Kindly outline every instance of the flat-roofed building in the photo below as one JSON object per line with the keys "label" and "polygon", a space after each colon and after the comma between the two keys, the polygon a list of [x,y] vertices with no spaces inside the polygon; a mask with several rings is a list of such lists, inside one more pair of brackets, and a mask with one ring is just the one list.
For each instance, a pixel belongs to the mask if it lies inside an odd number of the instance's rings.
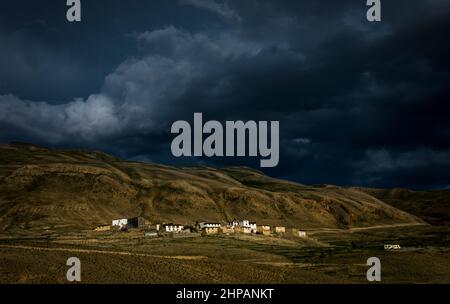
{"label": "flat-roofed building", "polygon": [[262,225],[257,227],[257,231],[261,234],[266,235],[271,235],[271,227],[268,225]]}
{"label": "flat-roofed building", "polygon": [[167,232],[171,232],[175,233],[180,232],[184,229],[184,225],[177,224],[173,224],[171,223],[169,224],[163,224],[163,231]]}
{"label": "flat-roofed building", "polygon": [[275,233],[281,234],[286,232],[286,228],[283,226],[276,226],[275,229]]}
{"label": "flat-roofed building", "polygon": [[200,222],[199,227],[200,225],[200,229],[209,228],[221,228],[221,223],[209,222]]}
{"label": "flat-roofed building", "polygon": [[224,234],[234,234],[235,232],[235,228],[229,227],[221,227],[221,232]]}

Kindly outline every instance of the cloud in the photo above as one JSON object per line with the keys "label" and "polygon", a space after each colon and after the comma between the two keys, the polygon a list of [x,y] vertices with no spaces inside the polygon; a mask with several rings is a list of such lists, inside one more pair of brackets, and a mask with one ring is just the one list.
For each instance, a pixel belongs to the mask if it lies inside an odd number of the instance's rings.
{"label": "cloud", "polygon": [[103,95],[92,95],[86,100],[77,100],[67,103],[59,105],[52,105],[45,102],[34,102],[20,99],[13,95],[0,95],[0,122],[13,128],[18,128],[46,142],[55,143],[60,143],[69,140],[76,141],[92,141],[96,139],[117,133],[123,126],[117,115],[117,110],[112,102]]}
{"label": "cloud", "polygon": [[305,145],[309,145],[311,142],[311,140],[307,138],[295,138],[293,139],[294,143],[299,144]]}
{"label": "cloud", "polygon": [[[0,95],[0,122],[26,131],[45,141],[56,143],[66,141],[68,136],[75,136],[80,140],[92,141],[109,136],[135,132],[154,133],[160,132],[170,122],[177,119],[177,106],[185,112],[186,105],[180,104],[180,98],[201,80],[210,78],[222,72],[224,66],[247,56],[256,56],[262,47],[243,41],[231,33],[222,33],[218,35],[194,34],[171,27],[138,34],[136,39],[141,51],[141,56],[127,59],[105,78],[103,86],[99,93],[91,95],[87,98],[54,104],[24,100],[14,95]],[[224,83],[220,82],[216,90]]]}
{"label": "cloud", "polygon": [[[207,64],[211,61],[235,60],[245,56],[255,56],[261,51],[263,45],[244,39],[239,34],[239,32],[231,30],[217,32],[211,31],[198,32],[193,34],[189,32],[181,30],[173,26],[165,27],[165,28],[139,34],[136,37],[141,49],[148,55],[166,57],[176,60],[184,59],[194,61],[198,64],[203,65]],[[205,60],[205,63],[201,63]]]}
{"label": "cloud", "polygon": [[423,147],[412,150],[402,151],[390,151],[386,149],[367,150],[362,159],[351,165],[356,167],[355,174],[353,178],[359,180],[361,184],[370,184],[380,187],[388,187],[393,184],[397,180],[402,180],[404,184],[400,186],[408,185],[409,187],[431,189],[444,188],[448,186],[448,170],[450,170],[450,150],[437,150]]}
{"label": "cloud", "polygon": [[[280,120],[280,165],[266,173],[307,183],[378,186],[432,187],[450,184],[450,168],[445,160],[450,150],[450,91],[447,83],[450,76],[450,60],[441,54],[450,53],[449,18],[448,4],[438,1],[412,1],[407,10],[396,2],[383,4],[383,24],[367,23],[365,18],[366,5],[349,0],[337,1],[238,1],[228,2],[191,0],[184,3],[213,12],[215,17],[243,22],[211,23],[211,16],[183,14],[169,26],[153,25],[139,28],[133,36],[136,49],[121,44],[121,49],[129,51],[111,66],[105,66],[99,86],[76,100],[68,89],[67,98],[30,98],[19,90],[0,90],[0,105],[1,138],[29,139],[44,143],[102,148],[122,157],[174,164],[203,162],[212,165],[253,165],[250,159],[174,159],[170,153],[170,124],[178,119],[191,120],[194,112],[203,112],[205,119],[223,120]],[[40,76],[47,92],[54,78],[64,78],[61,74],[51,72],[57,68],[39,70],[33,77],[32,69],[22,70],[19,63],[29,56],[33,59],[46,57],[33,57],[31,52],[8,65],[5,58],[0,64],[19,75],[31,70],[32,79]],[[176,1],[163,7],[171,12],[162,19],[168,23],[173,12],[182,13],[185,8]],[[99,55],[87,52],[81,47],[72,53],[90,57],[90,62],[98,61]],[[127,20],[133,25],[134,20],[147,20],[144,9],[142,15],[136,11]],[[111,40],[111,45],[100,39],[102,48],[116,52],[117,40]],[[55,61],[63,70],[78,63],[64,64],[67,58]],[[85,77],[74,72],[73,78]],[[65,87],[56,80],[55,87]],[[118,33],[111,30],[109,38]]]}
{"label": "cloud", "polygon": [[216,14],[225,19],[235,22],[241,22],[242,20],[241,16],[235,11],[230,8],[227,2],[224,1],[220,2],[216,0],[181,0],[181,3],[194,6],[199,8],[204,9]]}
{"label": "cloud", "polygon": [[[84,66],[78,60],[74,58],[66,52],[62,52],[52,45],[49,45],[44,42],[31,36],[23,30],[12,33],[7,33],[0,27],[0,68],[0,94],[20,92],[29,96],[38,96],[48,98],[53,101],[61,95],[61,91],[79,94],[80,83],[88,82],[88,77],[83,76],[89,69],[83,70]],[[77,79],[76,83],[73,79]]]}
{"label": "cloud", "polygon": [[212,101],[205,99],[197,100],[193,103],[185,103],[185,97],[198,88],[205,81],[209,83],[209,93],[217,93],[226,86],[226,81],[222,77],[227,68],[244,58],[249,58],[257,56],[261,50],[262,46],[255,43],[243,41],[239,36],[232,32],[210,33],[192,33],[170,26],[165,28],[135,35],[140,51],[140,57],[128,59],[105,78],[102,92],[120,105],[125,116],[129,117],[129,125],[139,130],[152,131],[152,129],[166,127],[168,123],[178,119],[180,112],[191,115],[195,109],[201,109],[203,105],[207,106]]}
{"label": "cloud", "polygon": [[391,152],[385,149],[371,150],[366,151],[366,158],[357,164],[359,168],[367,172],[374,173],[381,173],[389,171],[398,171],[406,169],[412,169],[432,165],[450,166],[450,151],[436,151],[426,148],[416,149],[416,150],[397,153]]}

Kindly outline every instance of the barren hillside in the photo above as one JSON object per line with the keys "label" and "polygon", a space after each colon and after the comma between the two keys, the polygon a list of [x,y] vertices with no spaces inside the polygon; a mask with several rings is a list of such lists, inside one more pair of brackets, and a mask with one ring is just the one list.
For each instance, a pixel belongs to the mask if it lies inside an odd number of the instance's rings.
{"label": "barren hillside", "polygon": [[375,189],[361,188],[360,190],[365,192],[399,209],[419,217],[432,225],[441,226],[446,226],[450,225],[450,190],[424,191],[416,191],[405,189]]}
{"label": "barren hillside", "polygon": [[418,218],[389,205],[365,191],[330,186],[314,187],[272,178],[254,169],[233,167],[220,169],[205,167],[176,167],[125,161],[100,152],[53,150],[25,144],[0,145],[0,230],[53,229],[68,227],[84,229],[108,222],[115,218],[142,216],[153,222],[175,222],[183,224],[203,220],[224,222],[236,218],[245,218],[261,223],[285,225],[289,227],[315,228],[320,227],[339,228],[362,227],[377,225],[421,222]]}

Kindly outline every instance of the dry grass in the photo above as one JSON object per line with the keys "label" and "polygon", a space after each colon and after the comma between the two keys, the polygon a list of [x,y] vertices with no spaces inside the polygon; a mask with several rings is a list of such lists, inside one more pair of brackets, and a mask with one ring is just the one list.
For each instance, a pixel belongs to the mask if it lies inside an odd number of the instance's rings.
{"label": "dry grass", "polygon": [[[380,257],[382,264],[382,283],[450,283],[450,232],[447,228],[417,227],[381,228],[363,231],[317,231],[314,235],[315,241],[296,240],[262,236],[216,236],[181,239],[164,238],[148,239],[136,231],[130,234],[80,232],[64,235],[53,235],[45,241],[31,236],[27,239],[6,237],[0,239],[0,283],[65,283],[66,261],[71,255],[80,258],[82,265],[82,283],[277,283],[367,283],[365,276],[367,269],[365,262],[371,256]],[[400,251],[386,251],[382,248],[384,243],[397,243],[403,245]]]}

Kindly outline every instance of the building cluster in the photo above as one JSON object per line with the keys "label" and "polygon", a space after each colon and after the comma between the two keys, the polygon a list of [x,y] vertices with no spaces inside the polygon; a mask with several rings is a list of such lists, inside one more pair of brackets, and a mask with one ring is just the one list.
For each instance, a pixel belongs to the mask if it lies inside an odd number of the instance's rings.
{"label": "building cluster", "polygon": [[234,220],[225,225],[218,222],[197,222],[192,226],[179,224],[169,223],[154,224],[150,223],[141,217],[134,217],[136,218],[122,219],[117,219],[113,220],[111,225],[98,226],[95,230],[99,232],[115,230],[118,231],[126,231],[130,229],[139,229],[143,230],[145,236],[158,236],[163,234],[200,233],[204,235],[211,235],[224,234],[228,235],[233,234],[240,234],[283,235],[290,232],[291,235],[306,238],[308,233],[295,228],[288,229],[283,226],[257,225],[257,223],[246,220]]}

